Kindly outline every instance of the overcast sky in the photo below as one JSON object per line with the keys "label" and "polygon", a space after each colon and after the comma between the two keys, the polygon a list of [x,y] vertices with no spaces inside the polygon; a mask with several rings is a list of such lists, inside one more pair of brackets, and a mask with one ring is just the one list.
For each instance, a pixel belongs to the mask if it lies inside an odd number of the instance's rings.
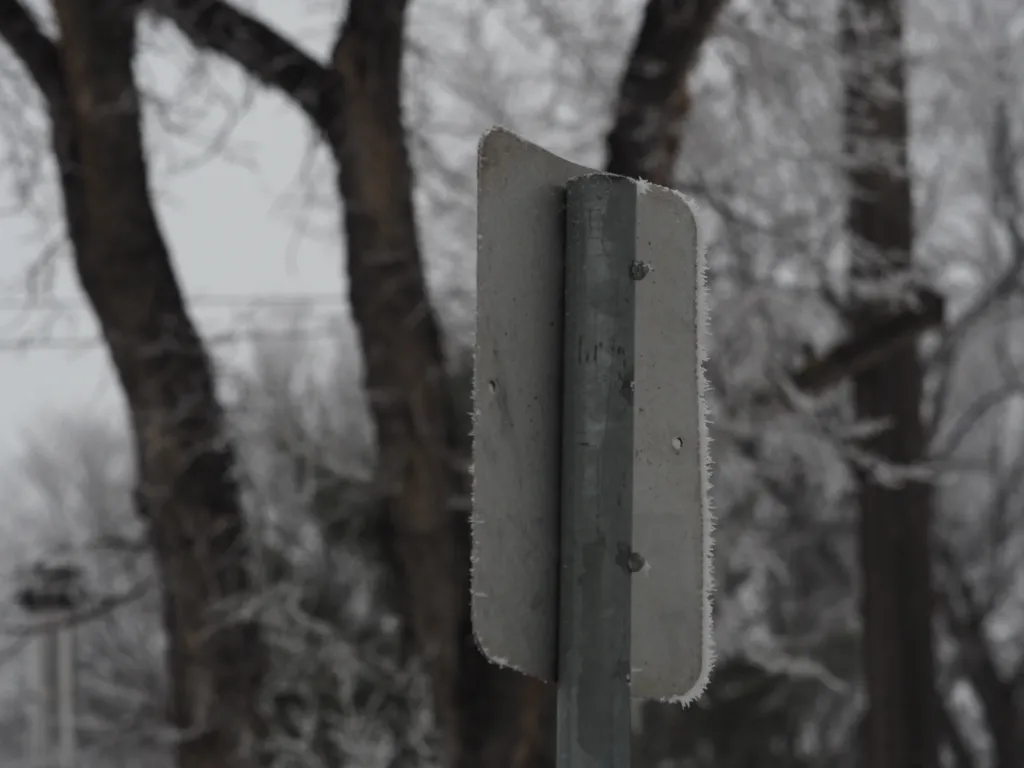
{"label": "overcast sky", "polygon": [[[290,297],[307,306],[310,335],[328,342],[338,336],[336,322],[348,316],[336,197],[328,160],[312,151],[317,144],[306,120],[274,94],[257,93],[251,103],[244,100],[256,87],[229,64],[215,66],[215,78],[193,79],[197,55],[175,35],[146,33],[136,71],[150,103],[174,104],[174,117],[205,121],[184,140],[148,114],[151,180],[162,226],[193,316],[208,340],[220,339],[225,332],[254,327],[253,304]],[[593,23],[569,57],[536,27],[537,20],[511,22],[526,13],[515,1],[481,10],[445,0],[419,0],[411,6],[407,121],[416,127],[413,151],[421,163],[420,227],[435,304],[454,339],[466,340],[473,324],[475,193],[473,175],[477,137],[496,121],[568,158],[589,165],[600,164],[606,120],[624,56],[642,12],[643,0],[602,0],[600,16],[593,19],[594,0],[563,0],[559,10],[579,17],[576,32]],[[123,420],[124,411],[105,350],[98,342],[91,312],[85,305],[66,251],[56,262],[54,285],[29,300],[29,268],[62,237],[56,185],[10,169],[24,167],[25,155],[47,156],[43,114],[25,112],[25,77],[0,43],[0,161],[5,163],[0,193],[0,360],[4,388],[0,403],[0,467],[16,453],[25,431],[54,430],[43,414],[83,411]],[[230,0],[268,22],[321,61],[327,58],[344,0]],[[231,135],[228,154],[195,160],[230,114],[214,102],[225,93],[247,109]],[[247,345],[212,343],[216,355],[237,361]],[[43,194],[26,213],[17,196],[26,187]],[[35,8],[48,9],[51,0],[24,0]],[[263,310],[263,326],[274,312]]]}
{"label": "overcast sky", "polygon": [[[314,335],[326,335],[324,318],[344,312],[344,281],[334,218],[326,206],[310,206],[304,198],[304,163],[308,162],[311,138],[307,122],[278,98],[262,93],[239,124],[231,142],[233,158],[215,158],[190,171],[170,172],[171,150],[178,159],[197,150],[182,142],[149,135],[159,147],[155,184],[162,223],[181,282],[193,305],[193,315],[209,338],[218,338],[225,332],[254,326],[252,303],[277,297],[307,299],[316,316],[305,320]],[[24,429],[39,430],[41,413],[57,410],[109,413],[112,420],[122,418],[122,406],[105,350],[98,344],[93,316],[84,301],[66,253],[56,262],[54,285],[31,299],[27,286],[30,269],[53,239],[58,210],[53,185],[44,186],[45,198],[35,209],[49,221],[14,210],[11,185],[4,185],[0,221],[0,367],[4,387],[0,405],[0,462],[16,451]],[[310,51],[323,55],[333,31],[325,13],[312,13],[306,2],[244,2],[272,21]],[[147,56],[142,76],[168,94],[183,83],[181,71],[189,56]],[[242,78],[218,66],[218,86],[242,95]],[[0,149],[6,157],[12,141],[25,142],[24,135],[0,132]],[[237,357],[244,344],[216,344],[217,354]],[[304,228],[300,214],[314,208],[316,221]],[[0,51],[0,72],[11,71],[7,50]]]}

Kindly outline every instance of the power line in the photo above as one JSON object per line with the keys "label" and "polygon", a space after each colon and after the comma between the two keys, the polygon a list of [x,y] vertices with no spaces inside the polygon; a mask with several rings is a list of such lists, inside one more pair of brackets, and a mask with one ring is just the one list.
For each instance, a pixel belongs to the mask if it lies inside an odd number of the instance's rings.
{"label": "power line", "polygon": [[[205,345],[215,347],[232,346],[263,341],[323,341],[339,338],[337,325],[300,329],[259,329],[203,334],[199,336]],[[11,353],[45,351],[89,351],[105,347],[106,341],[100,336],[80,336],[48,337],[39,336],[26,338],[0,340],[0,353]]]}
{"label": "power line", "polygon": [[[344,304],[341,290],[336,293],[250,294],[211,294],[185,295],[185,304],[191,307],[218,308],[251,307],[335,306]],[[42,310],[65,311],[82,311],[90,309],[84,298],[56,297],[27,298],[22,296],[0,294],[0,311],[29,311]]]}
{"label": "power line", "polygon": [[[271,294],[263,293],[241,294],[211,293],[186,296],[186,303],[190,308],[219,309],[291,308],[298,307],[339,308],[344,302],[339,290],[335,293],[311,293]],[[232,330],[224,332],[199,333],[205,345],[217,347],[231,346],[262,341],[305,340],[327,340],[337,335],[336,325],[311,328],[293,328]],[[14,338],[0,339],[0,353],[11,353],[45,351],[88,351],[105,347],[105,340],[99,335],[52,336],[26,335]],[[0,312],[36,311],[89,312],[92,310],[84,299],[49,297],[29,298],[0,293]]]}

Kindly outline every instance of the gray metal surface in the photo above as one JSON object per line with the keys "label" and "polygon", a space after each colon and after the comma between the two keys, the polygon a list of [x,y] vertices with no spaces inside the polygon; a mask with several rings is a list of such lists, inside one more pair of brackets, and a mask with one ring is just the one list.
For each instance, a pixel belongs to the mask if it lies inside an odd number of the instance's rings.
{"label": "gray metal surface", "polygon": [[481,141],[478,174],[478,219],[477,314],[475,376],[472,613],[477,641],[490,659],[542,679],[554,681],[556,658],[562,339],[565,186],[570,178],[590,172],[498,128],[487,133]]}
{"label": "gray metal surface", "polygon": [[[565,225],[565,188],[572,178],[593,175],[594,171],[565,161],[501,129],[487,133],[481,143],[478,182],[478,305],[474,405],[473,622],[478,642],[490,659],[550,682],[556,676],[561,448]],[[643,563],[631,580],[631,688],[634,698],[691,699],[705,686],[710,665],[709,546],[710,515],[706,508],[705,451],[697,307],[702,286],[696,223],[685,201],[670,190],[601,174],[633,189],[635,209],[634,256],[645,265],[631,285],[635,293],[632,341],[634,359],[632,451],[632,542]],[[565,482],[572,482],[570,467],[565,467]]]}
{"label": "gray metal surface", "polygon": [[567,187],[567,221],[561,548],[557,754],[559,768],[628,768],[630,761],[630,623],[633,444],[633,406],[635,291],[630,272],[636,249],[637,190],[634,182],[622,177],[596,174],[572,180]]}
{"label": "gray metal surface", "polygon": [[710,569],[706,563],[710,518],[705,501],[704,416],[702,406],[697,298],[704,289],[699,260],[696,220],[684,200],[671,190],[644,184],[637,199],[637,258],[650,267],[646,277],[636,282],[633,504],[633,546],[646,565],[634,578],[632,596],[632,695],[641,699],[689,699],[704,688],[710,663],[710,611],[707,594]]}

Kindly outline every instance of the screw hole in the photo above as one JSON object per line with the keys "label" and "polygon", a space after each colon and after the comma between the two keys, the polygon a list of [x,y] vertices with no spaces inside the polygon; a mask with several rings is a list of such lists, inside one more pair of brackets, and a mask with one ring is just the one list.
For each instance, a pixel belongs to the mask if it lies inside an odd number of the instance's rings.
{"label": "screw hole", "polygon": [[498,385],[496,380],[490,380],[488,383],[489,391],[493,394],[497,392]]}
{"label": "screw hole", "polygon": [[679,437],[673,437],[671,443],[672,447],[675,452],[678,453],[682,450],[683,444],[683,440]]}

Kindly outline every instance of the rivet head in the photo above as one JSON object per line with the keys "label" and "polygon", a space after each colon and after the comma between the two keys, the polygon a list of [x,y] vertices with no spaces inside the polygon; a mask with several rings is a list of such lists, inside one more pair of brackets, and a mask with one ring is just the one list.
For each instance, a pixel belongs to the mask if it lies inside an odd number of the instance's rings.
{"label": "rivet head", "polygon": [[627,566],[630,572],[636,573],[642,570],[646,563],[642,555],[635,552],[631,552],[627,560]]}
{"label": "rivet head", "polygon": [[635,260],[630,264],[630,275],[633,280],[641,280],[647,276],[651,269],[649,264],[643,261]]}

